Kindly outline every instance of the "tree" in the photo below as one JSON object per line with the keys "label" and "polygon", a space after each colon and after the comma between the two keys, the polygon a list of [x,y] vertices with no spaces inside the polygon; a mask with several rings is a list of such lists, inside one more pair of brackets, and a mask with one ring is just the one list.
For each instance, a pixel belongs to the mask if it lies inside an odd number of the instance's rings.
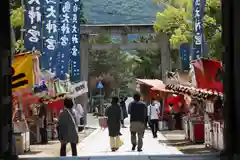
{"label": "tree", "polygon": [[[157,78],[161,78],[160,66],[161,62],[161,54],[157,51],[149,49],[144,49],[146,50],[137,50],[137,52],[135,56],[134,57],[134,62],[135,60],[133,72],[135,77],[140,78],[150,78],[148,79]],[[136,44],[138,42],[145,43],[149,42],[148,43],[152,42],[152,43],[156,42],[155,37],[151,36],[145,37],[141,36],[138,41],[135,41]]]}
{"label": "tree", "polygon": [[[164,4],[165,8],[163,12],[157,13],[156,20],[154,27],[157,32],[161,31],[167,33],[170,37],[170,43],[175,49],[179,49],[180,44],[187,42],[191,43],[193,34],[192,29],[192,0],[166,0],[158,3]],[[222,50],[221,39],[221,17],[220,0],[206,0],[206,6],[203,27],[204,25],[204,32],[206,41],[208,45],[208,55],[212,58],[220,59]]]}
{"label": "tree", "polygon": [[[123,52],[119,50],[114,50],[116,51],[91,51],[89,55],[89,67],[90,85],[90,89],[95,90],[97,84],[100,80],[103,82],[104,86],[104,91],[106,95],[107,96],[108,96],[115,90],[121,88],[121,89],[125,89],[127,88],[127,84],[132,81],[133,76],[132,75],[132,56],[127,54],[126,52]],[[112,43],[112,41],[109,35],[104,34],[100,34],[95,40],[91,41],[91,43],[104,44],[108,43]]]}
{"label": "tree", "polygon": [[84,9],[83,1],[81,0],[80,0],[79,7],[80,13],[79,11],[80,16],[79,14],[80,18],[80,24],[86,24],[87,22],[87,20],[84,13],[83,9]]}

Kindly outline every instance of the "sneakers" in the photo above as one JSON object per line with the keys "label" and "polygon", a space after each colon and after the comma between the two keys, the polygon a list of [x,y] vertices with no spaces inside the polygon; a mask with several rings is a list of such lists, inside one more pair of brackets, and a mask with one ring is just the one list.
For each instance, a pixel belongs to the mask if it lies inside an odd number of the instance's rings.
{"label": "sneakers", "polygon": [[[136,147],[136,145],[133,145],[132,147],[132,151],[135,151]],[[140,148],[137,149],[138,152],[142,152],[143,150]]]}
{"label": "sneakers", "polygon": [[139,152],[140,152],[144,151],[141,149],[136,150]]}
{"label": "sneakers", "polygon": [[132,151],[135,151],[136,147],[136,145],[132,145]]}

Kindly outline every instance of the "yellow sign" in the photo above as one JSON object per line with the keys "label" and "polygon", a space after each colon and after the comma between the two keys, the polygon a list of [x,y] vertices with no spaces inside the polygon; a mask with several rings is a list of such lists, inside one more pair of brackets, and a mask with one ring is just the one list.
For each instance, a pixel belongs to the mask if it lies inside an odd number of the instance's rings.
{"label": "yellow sign", "polygon": [[33,64],[33,55],[29,54],[21,54],[23,55],[18,55],[14,57],[14,63],[12,65],[15,71],[14,76],[19,74],[22,73],[23,73],[27,76],[25,77],[20,79],[14,82],[15,83],[16,83],[23,80],[28,80],[28,84],[25,85],[14,89],[15,91],[22,88],[31,87],[34,85],[34,81]]}

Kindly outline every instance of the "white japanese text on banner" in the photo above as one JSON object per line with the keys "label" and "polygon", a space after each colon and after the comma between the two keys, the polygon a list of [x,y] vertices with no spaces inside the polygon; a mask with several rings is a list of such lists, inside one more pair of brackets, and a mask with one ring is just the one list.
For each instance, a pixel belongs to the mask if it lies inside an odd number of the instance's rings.
{"label": "white japanese text on banner", "polygon": [[42,68],[50,70],[51,72],[55,72],[56,66],[56,56],[58,49],[58,28],[59,14],[59,10],[60,0],[44,0],[44,15],[43,34],[43,52],[41,57],[42,67]]}
{"label": "white japanese text on banner", "polygon": [[56,69],[56,74],[58,78],[62,79],[62,80],[66,78],[65,75],[66,72],[67,74],[69,70],[69,66],[68,65],[70,60],[71,46],[72,45],[71,41],[72,37],[71,28],[71,24],[73,11],[72,6],[73,8],[73,0],[61,0],[60,11],[60,26],[59,37],[59,50],[58,54],[59,58],[58,62],[59,62]]}
{"label": "white japanese text on banner", "polygon": [[203,56],[204,53],[203,53],[205,49],[204,50],[205,44],[204,40],[203,27],[203,22],[204,12],[205,4],[205,0],[193,0],[193,29],[194,33],[193,38],[193,45],[191,59],[194,60],[199,58]]}
{"label": "white japanese text on banner", "polygon": [[73,12],[72,17],[72,30],[71,28],[72,36],[71,40],[72,42],[71,55],[70,60],[71,58],[70,65],[70,77],[71,81],[79,81],[80,79],[80,62],[81,64],[80,57],[80,21],[80,8],[82,4],[82,3],[79,2],[82,0],[73,0],[73,4],[72,11]]}
{"label": "white japanese text on banner", "polygon": [[24,22],[25,35],[24,40],[24,46],[26,50],[36,50],[41,52],[42,50],[42,31],[41,33],[42,27],[42,11],[43,1],[39,0],[25,0]]}

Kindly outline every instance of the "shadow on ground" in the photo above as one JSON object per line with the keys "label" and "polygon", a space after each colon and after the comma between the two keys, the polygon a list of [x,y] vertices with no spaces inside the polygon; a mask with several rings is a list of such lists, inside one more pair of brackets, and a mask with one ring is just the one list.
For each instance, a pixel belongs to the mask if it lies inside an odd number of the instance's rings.
{"label": "shadow on ground", "polygon": [[185,154],[200,154],[211,153],[218,152],[218,150],[211,148],[202,147],[198,148],[200,147],[196,148],[191,147],[187,148],[184,148],[184,147],[180,149],[179,150]]}
{"label": "shadow on ground", "polygon": [[159,143],[164,143],[169,146],[175,147],[180,151],[185,154],[198,154],[211,153],[218,152],[218,150],[212,148],[208,148],[202,143],[194,143],[189,140],[185,139],[185,136],[184,131],[178,130],[176,131],[163,131],[161,132],[162,134],[167,140],[159,140]]}
{"label": "shadow on ground", "polygon": [[43,151],[29,151],[22,154],[23,155],[35,155],[41,153]]}
{"label": "shadow on ground", "polygon": [[159,140],[159,143],[164,143],[170,146],[176,147],[181,146],[187,146],[192,144],[190,141],[186,140]]}

